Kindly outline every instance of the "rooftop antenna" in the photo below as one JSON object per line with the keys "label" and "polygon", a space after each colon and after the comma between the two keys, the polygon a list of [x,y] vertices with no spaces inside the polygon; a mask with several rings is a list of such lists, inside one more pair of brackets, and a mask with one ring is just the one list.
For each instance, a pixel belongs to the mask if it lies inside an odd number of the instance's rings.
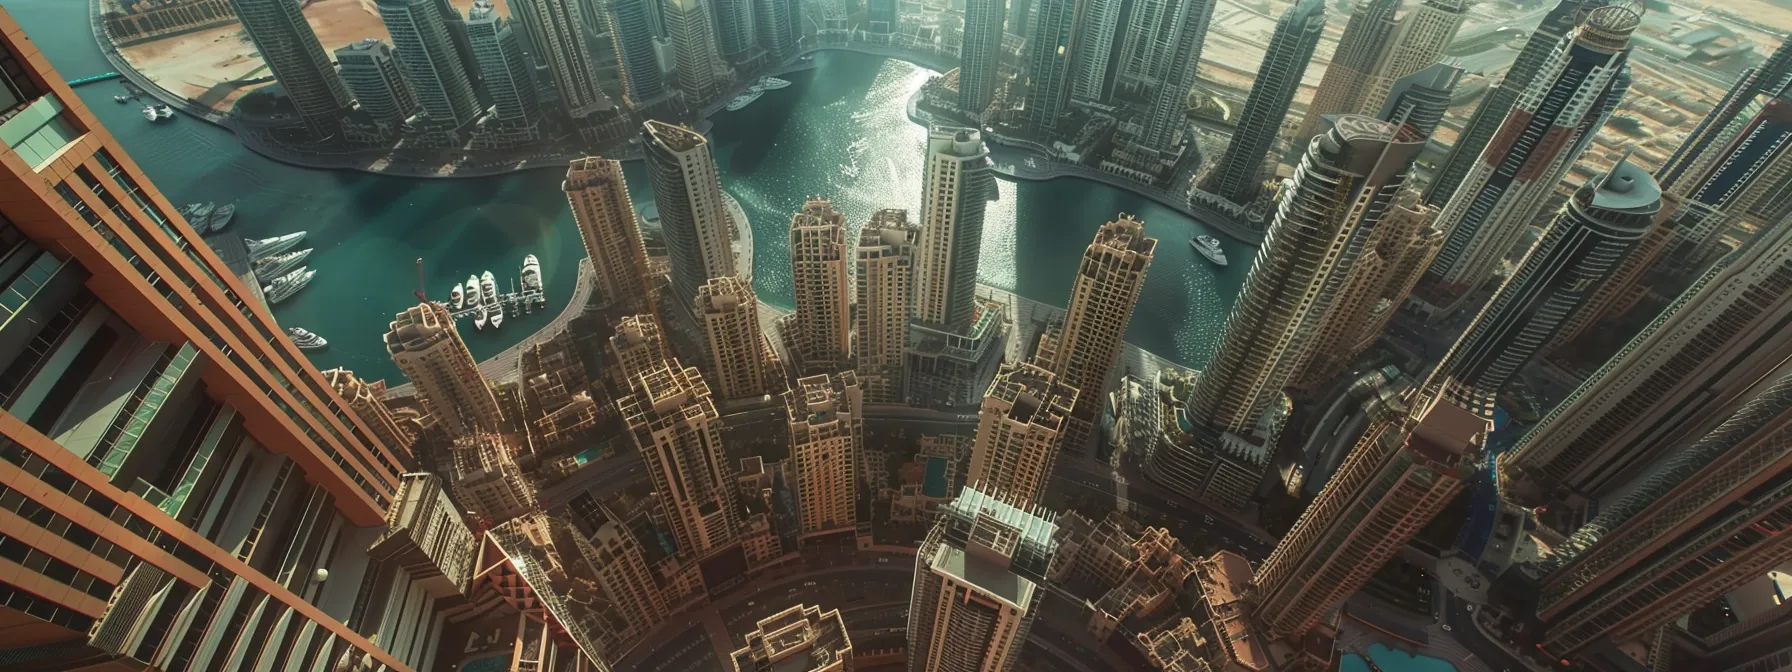
{"label": "rooftop antenna", "polygon": [[414,292],[414,294],[420,302],[428,302],[424,286],[424,265],[423,258],[419,257],[415,261],[417,280],[417,288]]}

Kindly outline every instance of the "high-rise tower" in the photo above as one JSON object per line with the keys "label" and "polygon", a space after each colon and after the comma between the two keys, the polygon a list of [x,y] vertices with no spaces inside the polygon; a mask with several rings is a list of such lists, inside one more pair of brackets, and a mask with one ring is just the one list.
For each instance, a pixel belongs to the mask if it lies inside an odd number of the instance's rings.
{"label": "high-rise tower", "polygon": [[[0,334],[0,427],[7,568],[0,571],[0,619],[9,625],[0,647],[10,666],[73,670],[98,664],[139,669],[241,669],[327,666],[344,657],[394,669],[426,669],[433,647],[397,647],[392,641],[431,642],[457,582],[435,577],[468,575],[444,556],[405,566],[370,560],[368,545],[388,532],[386,512],[402,504],[408,457],[382,441],[289,339],[266,307],[159,192],[4,9],[0,9],[0,117],[5,137],[0,180],[9,196],[0,206],[0,245],[13,270],[0,283],[11,300]],[[226,628],[218,625],[253,609],[282,615],[282,628]],[[293,549],[331,549],[294,566],[282,564]],[[341,582],[305,581],[322,568]]]}
{"label": "high-rise tower", "polygon": [[1776,97],[1792,84],[1792,38],[1782,43],[1762,65],[1746,70],[1714,108],[1700,122],[1657,173],[1664,190],[1680,192],[1704,179],[1694,167],[1700,157],[1731,141],[1727,130],[1740,119],[1747,119],[1747,108],[1763,97]]}
{"label": "high-rise tower", "polygon": [[1104,410],[1108,380],[1124,349],[1124,335],[1145,282],[1147,272],[1154,257],[1157,240],[1144,235],[1144,222],[1124,214],[1102,225],[1086,249],[1075,278],[1064,323],[1046,336],[1039,346],[1039,362],[1063,384],[1082,391],[1062,438],[1064,450],[1072,454],[1083,455]]}
{"label": "high-rise tower", "polygon": [[433,416],[433,421],[443,423],[457,436],[479,431],[496,432],[504,428],[496,398],[473,357],[460,337],[447,307],[431,302],[411,307],[395,317],[385,338],[388,353],[398,367],[415,386],[426,410]]}
{"label": "high-rise tower", "polygon": [[232,0],[231,4],[247,35],[313,135],[319,140],[335,133],[336,119],[351,103],[349,93],[333,68],[330,59],[303,14],[301,5],[280,0]]}
{"label": "high-rise tower", "polygon": [[1375,115],[1378,119],[1409,126],[1417,136],[1430,139],[1447,112],[1455,89],[1465,73],[1455,59],[1447,59],[1395,81],[1386,93],[1385,101]]}
{"label": "high-rise tower", "polygon": [[668,356],[663,334],[659,324],[652,315],[631,315],[620,318],[608,342],[606,351],[623,388],[638,380],[640,375],[654,368]]}
{"label": "high-rise tower", "polygon": [[[576,0],[516,0],[511,6],[512,14],[527,14],[529,23],[536,26],[541,38],[537,56],[546,66],[565,111],[571,118],[578,120],[609,107],[611,103],[599,87],[596,60],[592,52],[586,29],[594,17],[587,16],[597,5]],[[628,58],[639,58],[639,44],[618,36],[621,27],[612,37],[618,44],[635,47],[622,55],[627,69],[625,76],[647,76]],[[632,0],[621,0],[620,5],[627,5]],[[618,7],[617,12],[628,11]]]}
{"label": "high-rise tower", "polygon": [[409,83],[404,79],[392,48],[384,42],[371,38],[367,38],[334,51],[340,70],[341,78],[353,94],[362,111],[376,120],[396,124],[401,123],[415,113],[417,104]]}
{"label": "high-rise tower", "polygon": [[1357,113],[1373,114],[1385,104],[1394,85],[1403,79],[1438,63],[1455,37],[1464,19],[1466,0],[1426,0],[1408,10],[1398,23],[1386,48],[1381,52],[1366,81],[1363,97],[1358,104]]}
{"label": "high-rise tower", "polygon": [[1521,235],[1525,225],[1543,206],[1544,202],[1628,89],[1628,42],[1641,17],[1629,6],[1613,6],[1591,10],[1584,24],[1562,42],[1538,70],[1537,77],[1516,101],[1507,119],[1463,179],[1457,193],[1442,210],[1438,225],[1449,234],[1427,277],[1445,298],[1456,299],[1483,283]]}
{"label": "high-rise tower", "polygon": [[1189,410],[1197,424],[1242,437],[1256,428],[1263,413],[1308,362],[1314,334],[1329,311],[1338,287],[1344,283],[1405,180],[1424,141],[1401,128],[1361,116],[1336,117],[1331,131],[1312,140],[1231,313],[1220,342],[1194,390]]}
{"label": "high-rise tower", "polygon": [[907,340],[909,315],[914,296],[918,229],[908,223],[906,210],[885,209],[877,212],[861,230],[855,260],[854,357],[857,375],[867,401],[874,403],[900,403],[903,399],[903,358]]}
{"label": "high-rise tower", "polygon": [[344,367],[323,371],[323,376],[354,413],[379,441],[399,451],[410,453],[417,438],[410,429],[400,424],[399,419],[380,397],[385,388],[382,382],[367,384]]}
{"label": "high-rise tower", "polygon": [[697,294],[697,288],[710,279],[737,274],[732,246],[735,224],[725,204],[717,170],[707,139],[694,130],[650,119],[644,124],[643,139],[649,176],[666,241],[667,252],[671,262],[671,284],[676,296],[686,303]]}
{"label": "high-rise tower", "polygon": [[921,237],[914,316],[923,322],[952,326],[968,325],[975,311],[975,289],[986,204],[998,195],[989,153],[977,129],[937,127],[930,132],[925,160],[921,216]]}
{"label": "high-rise tower", "polygon": [[1116,36],[1121,19],[1124,2],[1120,0],[1084,0],[1078,38],[1079,46],[1072,56],[1070,79],[1070,98],[1080,102],[1104,102],[1108,99],[1114,74]]}
{"label": "high-rise tower", "polygon": [[770,345],[764,337],[758,316],[757,300],[749,284],[735,276],[724,276],[712,279],[699,290],[693,311],[703,330],[713,369],[711,377],[717,381],[717,394],[725,401],[754,397],[783,391]]}
{"label": "high-rise tower", "polygon": [[720,435],[720,421],[707,385],[695,367],[684,367],[674,358],[641,375],[630,394],[617,401],[624,422],[645,462],[680,554],[701,557],[728,545],[735,537],[741,516],[735,485],[728,469]]}
{"label": "high-rise tower", "polygon": [[1591,9],[1607,5],[1607,0],[1559,0],[1538,25],[1497,87],[1489,91],[1459,135],[1448,156],[1424,194],[1424,203],[1440,208],[1448,204],[1472,168],[1480,164],[1479,158],[1492,141],[1521,96],[1528,90],[1562,42]]}
{"label": "high-rise tower", "polygon": [[980,119],[1000,85],[997,79],[1004,25],[1005,0],[968,0],[965,5],[960,56],[958,106],[961,112],[972,119]]}
{"label": "high-rise tower", "polygon": [[1058,121],[1068,105],[1072,86],[1072,60],[1079,49],[1084,49],[1078,32],[1083,10],[1083,0],[1039,0],[1037,16],[1027,41],[1029,51],[1022,83],[1025,88],[1025,126],[1036,138],[1048,140],[1054,136]]}
{"label": "high-rise tower", "polygon": [[725,61],[736,64],[742,63],[749,58],[756,42],[755,21],[755,14],[752,0],[712,0],[714,10],[718,51]]}
{"label": "high-rise tower", "polygon": [[1631,482],[1670,451],[1717,425],[1792,360],[1792,343],[1785,338],[1783,325],[1792,319],[1792,227],[1778,225],[1720,261],[1544,418],[1503,457],[1500,466],[1508,495],[1523,503],[1568,502],[1606,495]]}
{"label": "high-rise tower", "polygon": [[641,107],[665,94],[665,85],[655,53],[654,40],[656,36],[652,26],[657,23],[658,3],[654,0],[615,0],[610,2],[608,15],[611,36],[618,56],[625,97],[631,106]]}
{"label": "high-rise tower", "polygon": [[722,67],[717,58],[719,50],[709,4],[706,0],[667,0],[663,5],[663,15],[676,64],[679,88],[684,97],[685,105],[694,109],[702,107],[719,93],[718,72]]}
{"label": "high-rise tower", "polygon": [[799,539],[844,532],[850,535],[857,525],[858,479],[856,470],[863,447],[863,397],[854,373],[849,370],[833,375],[823,374],[798,379],[794,388],[784,393],[790,442],[790,458],[795,468],[798,510],[801,527]]}
{"label": "high-rise tower", "polygon": [[1078,390],[1065,384],[1049,371],[1032,363],[1005,364],[990,385],[978,415],[978,425],[971,453],[968,481],[994,492],[1001,492],[1008,501],[1024,505],[1041,503],[1074,406],[1079,398]]}
{"label": "high-rise tower", "polygon": [[[754,26],[759,47],[777,59],[787,58],[797,46],[801,35],[799,4],[793,0],[754,0],[755,20]],[[875,15],[870,20],[878,20]],[[890,27],[894,29],[893,19]]]}
{"label": "high-rise tower", "polygon": [[844,217],[828,200],[812,199],[791,219],[790,238],[794,309],[785,338],[791,350],[789,355],[805,373],[830,373],[850,367],[852,345],[851,324],[851,284]]}
{"label": "high-rise tower", "polygon": [[482,85],[492,101],[496,121],[511,126],[532,126],[539,117],[539,104],[531,66],[524,54],[510,21],[498,15],[490,0],[476,0],[467,15],[465,22],[470,44],[480,71]]}
{"label": "high-rise tower", "polygon": [[1322,34],[1326,21],[1323,0],[1298,0],[1279,20],[1223,159],[1213,168],[1206,179],[1205,190],[1237,204],[1249,203],[1257,197],[1266,166],[1265,162]]}
{"label": "high-rise tower", "polygon": [[1781,377],[1766,385],[1713,430],[1664,458],[1628,495],[1600,509],[1597,516],[1570,536],[1545,563],[1550,570],[1538,595],[1538,615],[1545,623],[1541,646],[1549,655],[1570,658],[1601,655],[1599,644],[1616,645],[1653,638],[1655,631],[1767,574],[1792,558],[1792,545],[1784,536],[1792,524],[1792,485],[1785,477],[1792,467],[1792,377]]}
{"label": "high-rise tower", "polygon": [[477,119],[481,111],[469,75],[460,59],[451,34],[433,0],[375,0],[381,18],[391,36],[401,65],[417,97],[423,115],[435,125],[448,129],[459,129]]}
{"label": "high-rise tower", "polygon": [[644,247],[620,162],[599,157],[585,157],[570,162],[562,185],[593,269],[593,281],[601,303],[630,312],[653,311],[652,281]]}
{"label": "high-rise tower", "polygon": [[1316,390],[1346,372],[1357,356],[1374,344],[1393,314],[1411,291],[1441,245],[1443,234],[1432,226],[1437,210],[1403,196],[1380,221],[1365,241],[1365,249],[1339,288],[1332,305],[1311,338],[1311,355],[1305,370],[1298,375],[1292,387],[1305,391]]}
{"label": "high-rise tower", "polygon": [[1305,140],[1325,131],[1324,116],[1340,114],[1359,114],[1376,64],[1387,49],[1396,26],[1396,14],[1403,0],[1357,0],[1319,85],[1294,137],[1297,149],[1304,152]]}
{"label": "high-rise tower", "polygon": [[1187,123],[1188,91],[1194,87],[1201,54],[1216,2],[1212,0],[1179,0],[1167,8],[1166,39],[1161,46],[1153,46],[1163,54],[1157,59],[1164,64],[1161,79],[1151,93],[1150,105],[1141,121],[1136,145],[1166,151],[1176,146]]}
{"label": "high-rise tower", "polygon": [[941,512],[917,554],[907,629],[909,672],[1007,672],[1015,668],[1045,590],[1046,576],[1057,550],[1056,529],[1047,512],[1013,503],[975,484],[966,486]]}

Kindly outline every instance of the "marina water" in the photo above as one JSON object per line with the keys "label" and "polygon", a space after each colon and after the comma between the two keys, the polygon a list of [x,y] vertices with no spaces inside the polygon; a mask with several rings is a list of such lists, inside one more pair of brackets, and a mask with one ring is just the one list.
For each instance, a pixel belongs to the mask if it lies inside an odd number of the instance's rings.
{"label": "marina water", "polygon": [[[417,257],[425,260],[424,285],[431,298],[444,299],[453,283],[490,269],[504,292],[528,253],[540,257],[548,303],[531,315],[507,315],[501,331],[460,329],[475,357],[486,358],[529,336],[559,313],[569,298],[583,249],[560,187],[561,171],[543,170],[486,178],[434,180],[303,169],[271,161],[244,149],[227,131],[186,116],[151,124],[134,105],[113,103],[119,84],[102,81],[75,90],[172,202],[235,202],[239,210],[229,230],[247,237],[267,237],[305,229],[317,277],[308,287],[273,309],[282,325],[303,327],[330,339],[329,349],[308,352],[320,368],[347,366],[367,379],[398,378],[380,339],[394,314],[415,302]],[[768,93],[747,107],[710,118],[723,185],[744,207],[755,231],[755,286],[766,303],[788,307],[791,299],[787,233],[790,217],[808,196],[831,197],[854,231],[879,207],[902,207],[918,220],[925,129],[906,119],[905,103],[932,72],[902,62],[849,52],[820,52],[814,69],[784,76],[794,85]],[[1063,179],[1046,182],[1000,182],[1000,199],[990,204],[982,248],[981,280],[1033,300],[1063,306],[1081,255],[1099,225],[1123,210],[1143,218],[1160,244],[1128,336],[1129,342],[1188,366],[1204,365],[1255,251],[1143,197],[1083,180]],[[92,39],[85,0],[5,0],[8,9],[65,78],[73,79],[112,70]],[[1198,256],[1187,241],[1199,232],[1220,237],[1232,264],[1219,269]],[[652,199],[643,167],[632,161],[625,167],[631,191],[638,201]]]}

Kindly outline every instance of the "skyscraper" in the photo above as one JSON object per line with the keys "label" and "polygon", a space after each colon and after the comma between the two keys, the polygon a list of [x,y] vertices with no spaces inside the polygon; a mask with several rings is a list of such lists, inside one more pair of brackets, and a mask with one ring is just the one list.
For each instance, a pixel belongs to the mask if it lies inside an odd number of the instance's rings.
{"label": "skyscraper", "polygon": [[[610,102],[599,87],[596,62],[586,30],[594,18],[585,14],[595,10],[596,4],[574,0],[516,0],[511,7],[512,14],[528,14],[528,23],[536,27],[541,36],[538,59],[545,63],[565,111],[571,118],[578,120],[610,107]],[[621,21],[612,38],[617,40],[619,54],[624,60],[624,78],[647,77],[638,64],[629,60],[639,58],[641,46],[632,40],[634,33],[622,33]],[[613,9],[620,15],[629,12],[639,0],[622,0]],[[657,67],[652,75],[657,79]]]}
{"label": "skyscraper", "polygon": [[401,123],[415,113],[417,104],[409,83],[404,79],[391,47],[385,43],[373,38],[367,38],[334,51],[341,77],[353,94],[361,110],[376,120],[393,123]]}
{"label": "skyscraper", "polygon": [[1004,364],[991,384],[978,413],[978,425],[971,453],[968,481],[992,492],[1000,492],[1007,501],[1021,505],[1033,505],[1041,502],[1074,407],[1079,397],[1078,390],[1065,384],[1049,371],[1032,363]]}
{"label": "skyscraper", "polygon": [[[539,117],[539,104],[531,66],[525,56],[510,21],[498,15],[490,0],[475,0],[467,15],[465,22],[470,44],[481,75],[481,82],[492,101],[496,121],[509,126],[533,126]],[[532,132],[527,135],[532,138],[536,135]]]}
{"label": "skyscraper", "polygon": [[1532,88],[1533,82],[1552,58],[1563,39],[1572,32],[1589,10],[1606,5],[1608,0],[1559,0],[1535,29],[1497,87],[1490,90],[1462,130],[1448,155],[1424,194],[1424,203],[1440,208],[1448,204],[1473,167],[1481,164],[1480,158],[1508,117],[1520,97]]}
{"label": "skyscraper", "polygon": [[823,612],[819,606],[796,604],[782,611],[757,621],[755,629],[745,635],[745,647],[731,653],[735,672],[754,672],[764,670],[786,670],[790,672],[848,672],[855,655],[847,628],[837,608]]}
{"label": "skyscraper", "polygon": [[735,276],[724,276],[712,279],[699,290],[694,310],[705,336],[713,370],[711,377],[717,381],[717,393],[724,401],[755,397],[782,391],[770,346],[764,337],[758,317],[757,300],[749,284]]}
{"label": "skyscraper", "polygon": [[1747,119],[1747,108],[1764,97],[1770,98],[1780,95],[1792,81],[1792,40],[1785,40],[1761,66],[1747,69],[1714,108],[1700,122],[1657,173],[1664,190],[1680,192],[1702,181],[1704,176],[1694,168],[1699,158],[1732,141],[1729,130],[1739,119]]}
{"label": "skyscraper", "polygon": [[537,492],[532,482],[516,461],[517,446],[498,433],[476,432],[457,437],[450,452],[451,460],[447,469],[455,499],[467,508],[468,513],[490,523],[497,523],[523,515],[536,506]]}
{"label": "skyscraper", "polygon": [[1056,526],[1045,511],[1017,505],[973,483],[945,506],[918,551],[907,626],[909,672],[1007,672],[1015,667],[1042,598],[1047,574],[1057,549]]}
{"label": "skyscraper", "polygon": [[1025,87],[1025,126],[1034,137],[1049,141],[1054,135],[1058,121],[1068,105],[1072,84],[1072,60],[1077,50],[1086,48],[1079,43],[1083,6],[1082,0],[1040,0],[1035,21],[1028,39],[1028,54],[1023,83]]}
{"label": "skyscraper", "polygon": [[1783,326],[1792,313],[1792,227],[1776,226],[1720,261],[1544,418],[1501,458],[1500,470],[1507,495],[1532,506],[1550,500],[1569,503],[1608,494],[1628,484],[1672,450],[1720,423],[1792,359],[1792,343],[1785,338]]}
{"label": "skyscraper", "polygon": [[1464,71],[1455,59],[1447,59],[1397,80],[1389,87],[1384,102],[1375,116],[1381,120],[1410,126],[1416,136],[1429,139],[1447,112],[1455,89],[1463,77]]}
{"label": "skyscraper", "polygon": [[790,442],[790,458],[795,467],[797,506],[801,528],[799,539],[842,533],[852,534],[857,525],[858,481],[856,470],[863,447],[863,398],[855,374],[848,370],[833,375],[825,374],[799,378],[795,386],[784,394]]}
{"label": "skyscraper", "polygon": [[1382,52],[1372,70],[1356,112],[1363,114],[1372,114],[1384,106],[1394,85],[1403,79],[1438,63],[1457,34],[1464,19],[1466,0],[1425,0],[1416,7],[1410,8],[1399,21],[1387,46]]}
{"label": "skyscraper", "polygon": [[715,58],[719,51],[708,0],[666,0],[663,5],[663,16],[675,59],[679,88],[684,97],[685,105],[693,109],[702,107],[720,92],[716,74],[721,67]]}
{"label": "skyscraper", "polygon": [[1070,82],[1070,99],[1082,102],[1104,102],[1108,99],[1114,74],[1116,37],[1121,18],[1124,0],[1083,0],[1082,18],[1079,26],[1078,47],[1072,55]]}
{"label": "skyscraper", "polygon": [[1708,150],[1688,157],[1677,166],[1677,185],[1688,198],[1757,227],[1773,226],[1792,211],[1792,198],[1786,193],[1792,182],[1792,151],[1788,151],[1788,141],[1792,139],[1792,88],[1773,94],[1763,94],[1743,108],[1744,115],[1737,118],[1718,136],[1724,143],[1711,145]]}
{"label": "skyscraper", "polygon": [[1313,139],[1294,177],[1225,326],[1220,342],[1193,392],[1189,411],[1197,424],[1243,437],[1256,429],[1265,409],[1279,399],[1292,377],[1308,363],[1315,334],[1342,285],[1364,252],[1368,241],[1403,186],[1423,141],[1401,128],[1364,117],[1340,116],[1326,135]]}
{"label": "skyscraper", "polygon": [[1438,225],[1449,233],[1444,245],[1427,276],[1450,305],[1437,307],[1444,311],[1487,279],[1572,164],[1576,160],[1628,88],[1628,40],[1641,18],[1631,7],[1613,6],[1592,10],[1585,21],[1540,67],[1536,78],[1512,108],[1507,120],[1463,178],[1457,193],[1442,210]]}
{"label": "skyscraper", "polygon": [[1396,26],[1396,14],[1403,0],[1357,0],[1318,87],[1294,138],[1297,150],[1305,152],[1305,140],[1325,131],[1324,116],[1338,114],[1360,114],[1367,93],[1368,83],[1382,54],[1387,50]]}
{"label": "skyscraper", "polygon": [[1295,637],[1310,630],[1339,603],[1354,593],[1460,492],[1479,460],[1487,424],[1481,417],[1440,398],[1425,399],[1408,418],[1374,423],[1254,576],[1259,594],[1254,616],[1271,638]]}
{"label": "skyscraper", "polygon": [[711,0],[713,4],[718,52],[728,63],[738,64],[744,62],[750,57],[756,41],[755,20],[755,11],[752,0]]}
{"label": "skyscraper", "polygon": [[250,40],[316,139],[322,139],[334,133],[336,118],[352,104],[348,91],[334,70],[329,57],[302,13],[302,5],[280,0],[230,0],[235,12]]}
{"label": "skyscraper", "polygon": [[381,18],[392,38],[401,66],[416,95],[423,114],[435,125],[447,129],[458,129],[477,119],[481,111],[468,74],[461,61],[448,28],[432,0],[375,0]]}
{"label": "skyscraper", "polygon": [[652,315],[630,315],[620,319],[607,345],[607,353],[614,363],[614,368],[622,383],[621,387],[626,387],[667,358],[667,351],[660,326]]}
{"label": "skyscraper", "polygon": [[914,316],[923,322],[952,326],[968,325],[975,311],[976,280],[985,212],[988,201],[994,200],[998,194],[988,150],[977,129],[937,127],[930,131],[925,160],[921,216],[921,237]]}
{"label": "skyscraper", "polygon": [[655,36],[653,28],[659,9],[655,0],[615,0],[609,3],[610,32],[621,65],[620,70],[626,97],[631,106],[639,107],[659,98],[665,90],[653,43]]}
{"label": "skyscraper", "polygon": [[414,384],[424,407],[436,422],[445,423],[451,434],[459,436],[477,431],[496,432],[503,429],[501,416],[496,399],[473,357],[460,337],[448,309],[440,303],[426,302],[398,313],[384,338],[388,353],[401,372]]}
{"label": "skyscraper", "polygon": [[1726,596],[1792,560],[1792,546],[1784,536],[1792,519],[1792,487],[1784,476],[1792,469],[1792,422],[1792,377],[1780,377],[1764,386],[1713,430],[1665,457],[1628,495],[1600,509],[1597,516],[1570,536],[1546,562],[1551,570],[1539,592],[1538,615],[1545,623],[1541,647],[1550,656],[1573,657],[1612,655],[1599,650],[1654,637],[1656,630]]}
{"label": "skyscraper", "polygon": [[562,186],[594,272],[593,281],[600,303],[629,312],[650,312],[654,310],[651,272],[620,162],[593,156],[570,161]]}
{"label": "skyscraper", "polygon": [[855,260],[854,357],[857,375],[867,401],[874,403],[900,403],[903,399],[903,353],[907,343],[909,313],[913,300],[918,236],[919,230],[908,223],[906,210],[884,209],[877,212],[861,230]]}
{"label": "skyscraper", "polygon": [[[755,19],[754,26],[759,47],[779,60],[787,58],[797,46],[802,34],[800,22],[799,3],[792,0],[754,0]],[[875,15],[870,20],[878,20]],[[894,20],[890,25],[894,29]],[[872,14],[877,14],[874,7]]]}
{"label": "skyscraper", "polygon": [[[101,664],[135,668],[231,669],[323,666],[343,656],[395,669],[423,669],[432,651],[389,644],[434,639],[441,610],[433,596],[403,601],[416,584],[455,570],[372,562],[366,545],[383,534],[387,512],[400,500],[409,458],[376,438],[244,284],[185,222],[6,12],[0,8],[0,84],[10,95],[0,109],[8,139],[0,181],[11,197],[0,203],[0,238],[17,270],[5,279],[5,293],[18,299],[1,329],[0,363],[9,371],[0,399],[7,561],[0,598],[8,661],[46,669],[76,669]],[[279,562],[288,548],[341,549],[314,555],[297,580],[324,568],[340,581],[289,588]],[[286,628],[220,628],[240,606],[282,613]],[[353,603],[368,578],[365,611],[320,606]]]}
{"label": "skyscraper", "polygon": [[1365,250],[1340,286],[1330,309],[1312,336],[1311,358],[1292,386],[1303,391],[1314,391],[1346,372],[1357,356],[1373,345],[1394,313],[1412,290],[1442,243],[1443,234],[1432,226],[1437,211],[1403,196],[1380,221],[1365,241]]}
{"label": "skyscraper", "polygon": [[1152,46],[1164,53],[1157,59],[1163,63],[1163,74],[1151,94],[1150,105],[1140,123],[1136,145],[1168,152],[1176,146],[1187,123],[1188,94],[1195,84],[1199,61],[1216,2],[1212,0],[1178,0],[1167,8],[1166,28],[1169,38],[1161,45]]}
{"label": "skyscraper", "polygon": [[370,385],[345,368],[336,368],[322,372],[323,376],[359,419],[380,442],[406,454],[410,453],[417,438],[409,428],[401,425],[398,418],[380,397],[384,390],[383,381]]}
{"label": "skyscraper", "polygon": [[1074,279],[1064,324],[1050,332],[1040,344],[1038,357],[1042,366],[1055,375],[1061,383],[1082,392],[1063,437],[1063,449],[1074,455],[1084,454],[1095,426],[1101,421],[1109,378],[1125,347],[1124,336],[1154,256],[1157,240],[1143,235],[1144,222],[1123,213],[1117,219],[1103,224],[1086,250]]}
{"label": "skyscraper", "polygon": [[578,510],[578,514],[563,516],[590,544],[583,550],[598,583],[624,617],[645,630],[664,621],[671,610],[650,566],[640,542],[625,522],[601,504],[574,499],[570,508]]}
{"label": "skyscraper", "polygon": [[958,107],[962,113],[973,119],[980,119],[1000,86],[997,79],[1004,25],[1005,0],[967,0],[963,16],[962,42],[960,52]]}
{"label": "skyscraper", "polygon": [[707,139],[686,127],[650,120],[645,123],[643,134],[646,162],[671,264],[671,285],[680,300],[688,302],[708,279],[736,275],[732,244],[735,224],[725,205],[717,170]]}
{"label": "skyscraper", "polygon": [[1236,204],[1246,204],[1256,199],[1266,167],[1265,162],[1320,38],[1326,23],[1323,0],[1299,0],[1280,17],[1223,159],[1210,171],[1204,189]]}
{"label": "skyscraper", "polygon": [[830,373],[850,367],[852,354],[850,277],[844,216],[825,199],[811,199],[793,216],[790,231],[794,308],[785,337],[790,356],[805,373]]}
{"label": "skyscraper", "polygon": [[741,517],[735,486],[722,447],[719,416],[703,378],[694,367],[683,367],[673,358],[641,376],[630,394],[617,401],[624,423],[644,461],[680,554],[700,558],[733,542]]}
{"label": "skyscraper", "polygon": [[1634,245],[1649,231],[1661,206],[1661,191],[1645,170],[1622,161],[1609,172],[1578,189],[1516,271],[1500,287],[1430,376],[1448,394],[1454,394],[1463,408],[1491,410],[1491,401],[1567,320],[1578,312]]}

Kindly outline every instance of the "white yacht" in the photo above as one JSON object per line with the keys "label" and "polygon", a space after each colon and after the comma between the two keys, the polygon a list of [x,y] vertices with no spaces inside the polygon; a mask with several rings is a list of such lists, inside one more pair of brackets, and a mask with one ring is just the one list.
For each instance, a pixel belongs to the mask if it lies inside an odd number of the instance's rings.
{"label": "white yacht", "polygon": [[725,106],[726,110],[731,112],[740,110],[754,102],[764,95],[764,91],[750,88],[748,91],[736,97]]}
{"label": "white yacht", "polygon": [[321,349],[328,346],[328,341],[320,336],[303,328],[291,327],[286,330],[295,345],[301,349]]}
{"label": "white yacht", "polygon": [[777,90],[790,86],[791,82],[774,77],[767,76],[758,80],[757,87],[763,90]]}
{"label": "white yacht", "polygon": [[271,278],[282,276],[301,265],[312,252],[314,248],[306,248],[306,249],[288,252],[261,258],[252,262],[252,266],[258,275]]}
{"label": "white yacht", "polygon": [[521,272],[521,281],[525,291],[541,289],[541,272],[539,260],[535,255],[530,254],[525,257]]}
{"label": "white yacht", "polygon": [[477,321],[489,321],[495,329],[502,321],[502,307],[496,292],[495,277],[490,271],[485,271],[480,278],[482,304],[486,307],[481,316],[485,319]]}
{"label": "white yacht", "polygon": [[244,240],[249,256],[253,259],[260,259],[287,251],[303,241],[306,235],[305,231],[296,232],[265,239],[248,239]]}
{"label": "white yacht", "polygon": [[299,268],[275,279],[272,283],[263,287],[264,295],[269,304],[276,304],[288,298],[306,286],[314,277],[317,271],[306,268]]}
{"label": "white yacht", "polygon": [[1194,250],[1216,265],[1223,267],[1227,266],[1229,262],[1221,247],[1220,243],[1216,238],[1201,233],[1189,242]]}
{"label": "white yacht", "polygon": [[461,284],[456,283],[451,290],[450,297],[452,304],[454,310],[459,310],[464,307],[465,297],[463,293],[463,288]]}

